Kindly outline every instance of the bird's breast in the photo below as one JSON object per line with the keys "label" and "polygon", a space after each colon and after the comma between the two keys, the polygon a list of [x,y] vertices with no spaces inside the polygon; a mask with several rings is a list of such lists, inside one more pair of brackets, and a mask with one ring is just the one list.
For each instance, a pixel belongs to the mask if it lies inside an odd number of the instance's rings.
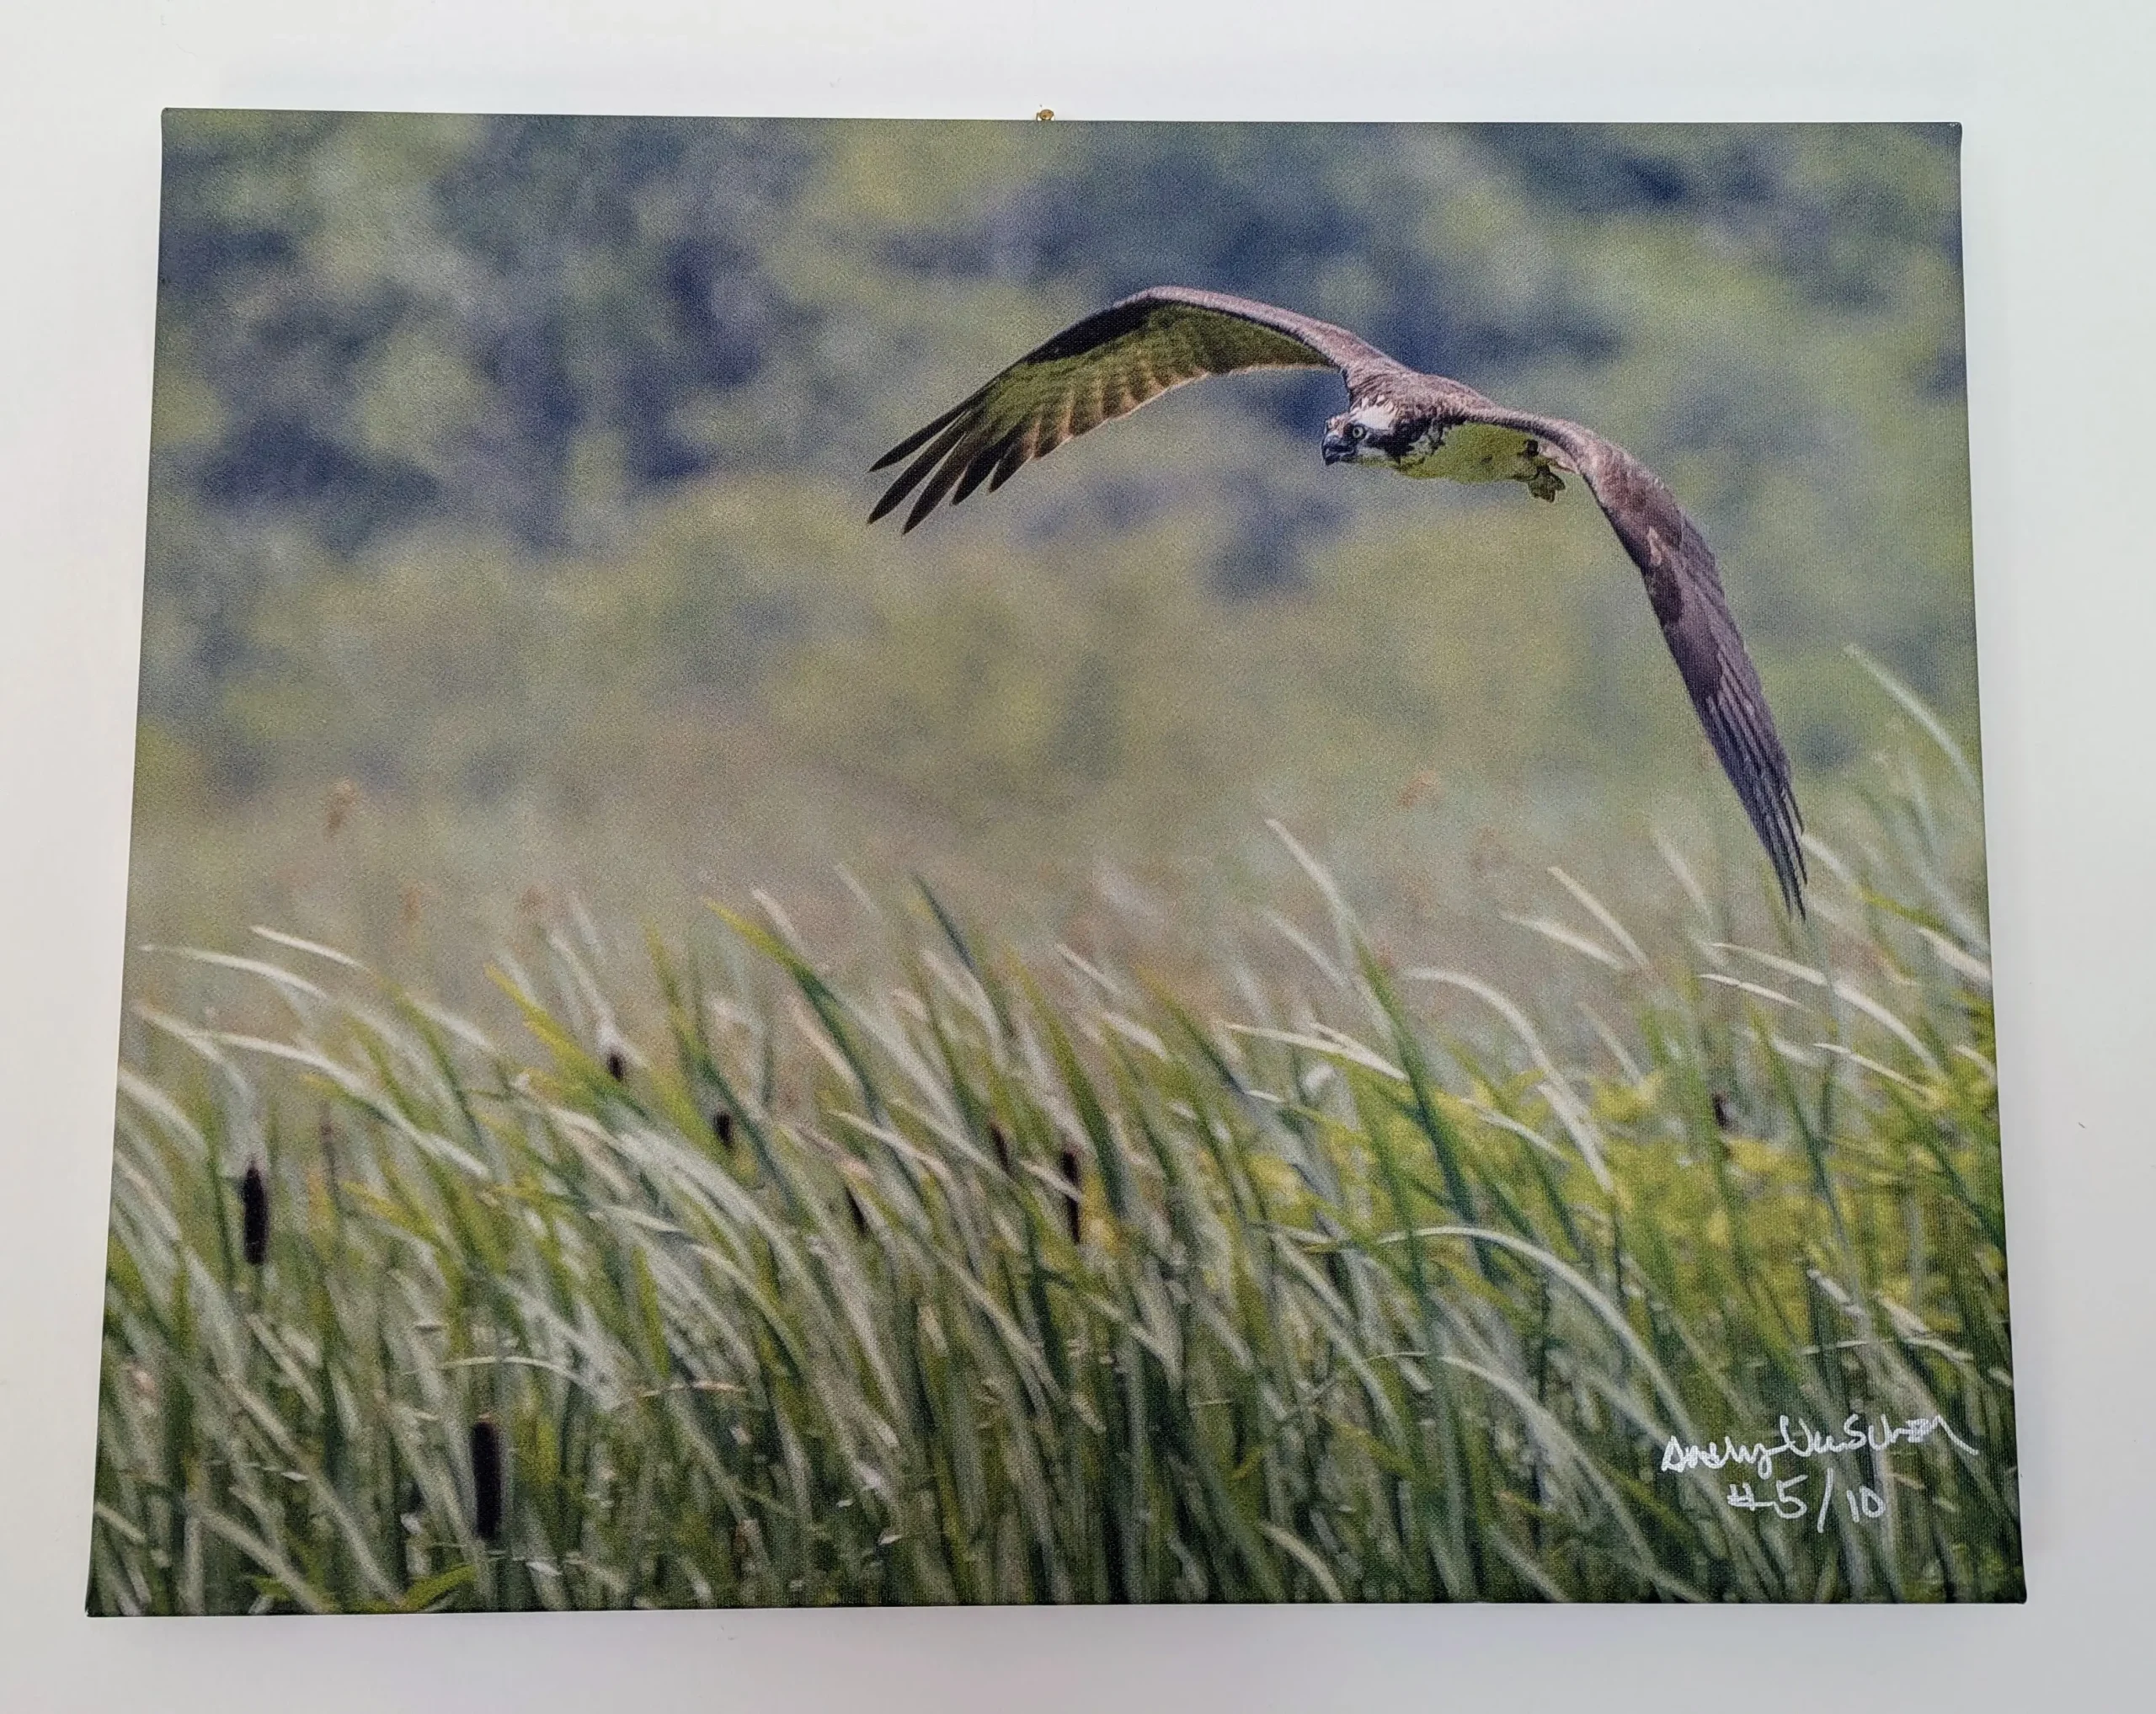
{"label": "bird's breast", "polygon": [[1534,473],[1534,462],[1528,456],[1533,438],[1519,431],[1485,424],[1465,423],[1432,431],[1412,444],[1395,465],[1404,474],[1422,478],[1444,478],[1469,483],[1529,479]]}

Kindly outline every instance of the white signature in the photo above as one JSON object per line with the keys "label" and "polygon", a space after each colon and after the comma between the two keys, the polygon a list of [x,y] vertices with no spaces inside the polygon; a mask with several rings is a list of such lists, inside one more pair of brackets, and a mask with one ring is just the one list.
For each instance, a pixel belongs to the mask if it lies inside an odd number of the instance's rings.
{"label": "white signature", "polygon": [[1774,1459],[1785,1454],[1801,1460],[1865,1450],[1884,1452],[1899,1442],[1918,1445],[1935,1432],[1944,1434],[1955,1446],[1974,1457],[1978,1450],[1956,1434],[1941,1414],[1894,1423],[1883,1416],[1869,1424],[1861,1414],[1853,1412],[1844,1420],[1840,1434],[1822,1434],[1801,1418],[1794,1432],[1788,1416],[1779,1418],[1779,1439],[1753,1444],[1738,1443],[1729,1438],[1702,1446],[1684,1444],[1673,1434],[1665,1448],[1660,1467],[1665,1472],[1682,1472],[1702,1466],[1717,1471],[1729,1465],[1750,1466],[1762,1480],[1773,1479]]}
{"label": "white signature", "polygon": [[[1751,1511],[1770,1510],[1784,1520],[1796,1521],[1812,1514],[1806,1498],[1796,1491],[1811,1480],[1807,1473],[1775,1479],[1775,1460],[1785,1455],[1799,1460],[1864,1451],[1884,1453],[1897,1444],[1919,1444],[1936,1432],[1971,1456],[1979,1456],[1977,1450],[1956,1434],[1941,1414],[1896,1423],[1883,1416],[1869,1423],[1860,1412],[1845,1418],[1839,1434],[1817,1432],[1801,1417],[1794,1431],[1787,1415],[1778,1419],[1779,1439],[1741,1444],[1730,1437],[1704,1445],[1689,1444],[1673,1435],[1666,1445],[1660,1467],[1666,1473],[1699,1469],[1748,1468],[1774,1486],[1770,1495],[1756,1496],[1751,1482],[1732,1482],[1724,1498],[1730,1508]],[[1843,1494],[1853,1522],[1877,1519],[1887,1511],[1885,1498],[1871,1487],[1860,1485]],[[1817,1513],[1817,1527],[1823,1530],[1834,1494],[1837,1471],[1830,1466],[1826,1471]]]}

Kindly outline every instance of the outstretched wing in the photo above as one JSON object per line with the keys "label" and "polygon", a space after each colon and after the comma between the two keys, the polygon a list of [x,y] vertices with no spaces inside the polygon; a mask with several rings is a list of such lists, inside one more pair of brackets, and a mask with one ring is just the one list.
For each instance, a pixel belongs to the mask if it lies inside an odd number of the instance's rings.
{"label": "outstretched wing", "polygon": [[1710,741],[1770,859],[1787,907],[1801,915],[1806,873],[1801,843],[1802,820],[1794,796],[1789,765],[1757,673],[1726,602],[1716,564],[1706,542],[1658,477],[1624,449],[1574,423],[1496,407],[1473,414],[1499,425],[1524,430],[1557,451],[1583,477],[1627,553],[1639,569],[1666,641]]}
{"label": "outstretched wing", "polygon": [[891,449],[871,467],[880,470],[911,455],[913,459],[875,505],[869,521],[875,522],[920,489],[904,527],[910,531],[947,495],[956,506],[985,480],[991,493],[1024,464],[1080,434],[1130,412],[1171,388],[1199,378],[1257,368],[1331,366],[1350,381],[1385,369],[1405,373],[1395,361],[1345,329],[1257,301],[1186,288],[1157,287],[1135,294],[1077,322],[1005,369],[974,393]]}

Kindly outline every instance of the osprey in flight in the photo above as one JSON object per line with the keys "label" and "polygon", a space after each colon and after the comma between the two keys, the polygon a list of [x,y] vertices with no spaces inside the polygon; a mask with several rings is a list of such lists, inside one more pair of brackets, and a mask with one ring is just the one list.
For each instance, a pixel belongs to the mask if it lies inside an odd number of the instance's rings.
{"label": "osprey in flight", "polygon": [[1755,670],[1727,606],[1712,553],[1661,479],[1620,446],[1570,421],[1502,406],[1450,377],[1415,372],[1342,328],[1258,302],[1189,288],[1155,287],[1131,296],[1066,328],[886,453],[873,469],[912,457],[871,512],[873,524],[919,490],[903,526],[909,531],[947,498],[956,506],[985,482],[992,492],[1025,463],[1187,382],[1249,369],[1332,366],[1343,375],[1351,408],[1329,421],[1321,446],[1326,462],[1380,462],[1408,475],[1470,482],[1518,481],[1539,499],[1555,500],[1566,472],[1582,477],[1643,578],[1655,613],[1703,727],[1772,863],[1786,906],[1801,913],[1806,873],[1790,768]]}

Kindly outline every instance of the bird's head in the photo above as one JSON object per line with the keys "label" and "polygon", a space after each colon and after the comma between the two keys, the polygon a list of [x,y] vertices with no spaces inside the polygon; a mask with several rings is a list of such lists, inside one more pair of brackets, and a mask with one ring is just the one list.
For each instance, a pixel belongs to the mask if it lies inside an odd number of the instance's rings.
{"label": "bird's head", "polygon": [[1329,420],[1321,445],[1325,462],[1396,462],[1414,439],[1417,427],[1400,405],[1387,399],[1360,404]]}

